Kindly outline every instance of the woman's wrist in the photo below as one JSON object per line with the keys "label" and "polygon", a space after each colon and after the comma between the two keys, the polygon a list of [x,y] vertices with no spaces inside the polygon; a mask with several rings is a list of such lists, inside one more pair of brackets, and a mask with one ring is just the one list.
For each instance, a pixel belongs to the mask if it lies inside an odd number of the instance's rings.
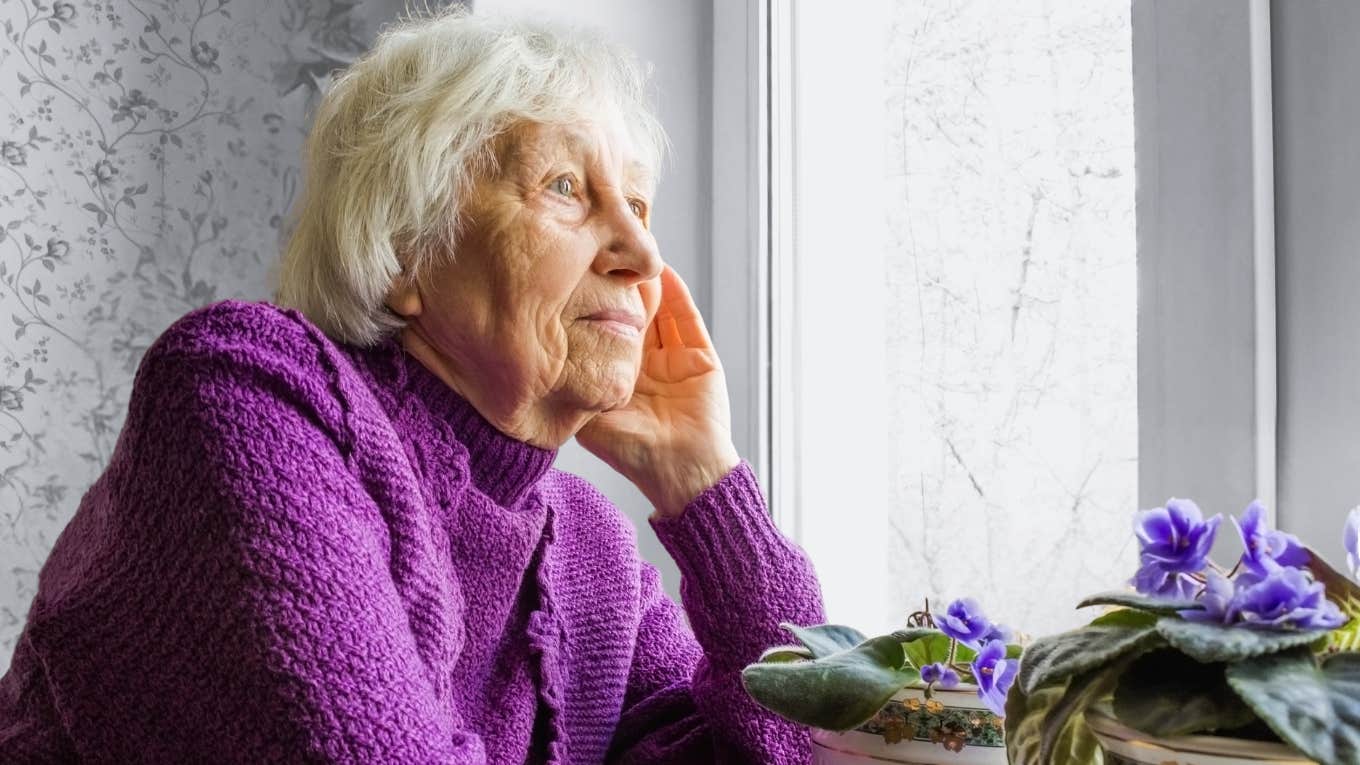
{"label": "woman's wrist", "polygon": [[715,485],[740,463],[740,457],[733,445],[729,444],[704,458],[695,460],[676,460],[666,467],[668,475],[658,477],[642,489],[654,506],[656,516],[663,518],[678,518],[691,501]]}

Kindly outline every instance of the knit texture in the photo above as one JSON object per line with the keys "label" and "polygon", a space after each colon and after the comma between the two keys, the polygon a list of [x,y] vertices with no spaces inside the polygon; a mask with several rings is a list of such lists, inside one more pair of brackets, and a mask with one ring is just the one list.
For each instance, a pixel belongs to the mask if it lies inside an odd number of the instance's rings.
{"label": "knit texture", "polygon": [[740,687],[739,669],[785,637],[777,624],[823,621],[819,590],[806,556],[773,528],[750,466],[743,462],[674,518],[650,524],[681,570],[683,610],[663,592],[656,569],[639,558],[632,524],[585,480],[552,468],[555,453],[504,436],[394,339],[364,349],[334,343],[298,313],[260,302],[222,301],[182,316],[149,348],[137,372],[125,422],[109,466],[88,491],[47,559],[9,671],[0,681],[0,763],[56,762],[633,763],[806,763],[810,753],[807,732],[757,707]]}

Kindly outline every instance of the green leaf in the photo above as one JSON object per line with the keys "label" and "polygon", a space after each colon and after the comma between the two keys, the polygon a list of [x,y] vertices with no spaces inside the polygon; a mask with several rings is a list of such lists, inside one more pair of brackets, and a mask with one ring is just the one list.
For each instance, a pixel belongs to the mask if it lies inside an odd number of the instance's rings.
{"label": "green leaf", "polygon": [[[949,638],[938,630],[930,628],[911,628],[894,632],[891,636],[901,642],[908,666],[918,669],[934,661],[943,661],[947,656]],[[936,654],[940,654],[942,658],[931,658]]]}
{"label": "green leaf", "polygon": [[1329,636],[1327,650],[1331,652],[1349,651],[1360,652],[1360,585],[1334,569],[1319,555],[1311,549],[1307,549],[1310,559],[1308,567],[1316,580],[1323,583],[1326,590],[1327,597],[1339,606],[1344,614],[1350,618],[1349,623],[1333,631]]}
{"label": "green leaf", "polygon": [[1161,649],[1139,656],[1119,679],[1113,700],[1113,710],[1116,717],[1126,725],[1155,736],[1175,736],[1193,733],[1220,731],[1245,726],[1257,719],[1255,713],[1247,707],[1228,685],[1224,676],[1224,664],[1199,662],[1174,649]]}
{"label": "green leaf", "polygon": [[951,639],[941,632],[933,633],[904,643],[903,647],[908,661],[912,667],[919,668],[928,664],[947,661]]}
{"label": "green leaf", "polygon": [[1310,558],[1307,566],[1316,580],[1323,583],[1326,589],[1328,598],[1334,601],[1350,616],[1360,616],[1360,585],[1330,566],[1323,557],[1312,550],[1305,548]]}
{"label": "green leaf", "polygon": [[1253,710],[1283,739],[1312,758],[1326,765],[1360,762],[1360,654],[1345,653],[1330,656],[1319,666],[1308,648],[1296,648],[1228,666],[1226,673],[1228,683]]}
{"label": "green leaf", "polygon": [[924,637],[943,634],[938,629],[920,627],[919,628],[914,627],[895,631],[890,636],[901,642],[910,642]]}
{"label": "green leaf", "polygon": [[1046,763],[1057,762],[1061,763],[1074,762],[1069,759],[1054,759],[1054,753],[1065,752],[1063,738],[1074,735],[1071,731],[1074,726],[1086,727],[1082,714],[1094,702],[1108,695],[1131,660],[1127,655],[1112,663],[1072,677],[1068,682],[1064,693],[1057,703],[1046,713],[1041,730],[1040,761]]}
{"label": "green leaf", "polygon": [[1030,694],[1043,687],[1059,683],[1071,676],[1088,671],[1111,661],[1127,653],[1144,651],[1156,646],[1163,640],[1152,627],[1131,628],[1120,626],[1093,625],[1037,640],[1026,649],[1021,665],[1017,684]]}
{"label": "green leaf", "polygon": [[904,668],[905,658],[901,642],[888,635],[869,639],[850,649],[808,661],[785,663],[758,663],[747,666],[742,673],[743,686],[758,703],[785,718],[801,724],[836,731],[850,730],[862,724],[879,711],[898,690],[921,679],[916,669]]}
{"label": "green leaf", "polygon": [[1202,662],[1233,662],[1319,641],[1326,636],[1327,630],[1293,631],[1272,631],[1211,623],[1192,622],[1173,617],[1164,617],[1158,621],[1156,629],[1171,645],[1191,657]]}
{"label": "green leaf", "polygon": [[1360,617],[1353,617],[1349,623],[1331,631],[1328,635],[1328,639],[1325,650],[1329,653],[1346,652],[1360,652]]}
{"label": "green leaf", "polygon": [[802,627],[788,623],[781,623],[781,627],[792,634],[795,638],[810,650],[814,658],[821,658],[856,646],[865,641],[866,637],[858,631],[848,626],[830,624]]}
{"label": "green leaf", "polygon": [[971,664],[975,659],[977,655],[977,651],[963,644],[959,644],[956,649],[954,659],[956,664]]}
{"label": "green leaf", "polygon": [[811,651],[803,646],[777,646],[763,651],[757,662],[784,662],[808,660],[814,658]]}
{"label": "green leaf", "polygon": [[1091,622],[1091,626],[1110,626],[1132,628],[1153,627],[1158,619],[1158,615],[1143,611],[1126,608],[1120,608],[1101,615]]}
{"label": "green leaf", "polygon": [[1017,682],[1010,690],[1007,697],[1004,722],[1005,742],[1008,760],[1011,765],[1041,765],[1077,763],[1084,765],[1101,765],[1103,757],[1097,741],[1086,725],[1081,715],[1072,715],[1052,743],[1049,761],[1042,759],[1043,727],[1051,712],[1062,700],[1066,694],[1066,683],[1040,689],[1032,695],[1024,693]]}
{"label": "green leaf", "polygon": [[1089,597],[1078,604],[1078,608],[1100,605],[1112,605],[1165,615],[1175,614],[1182,610],[1202,610],[1203,606],[1199,602],[1192,600],[1173,600],[1150,597],[1126,591],[1113,591]]}

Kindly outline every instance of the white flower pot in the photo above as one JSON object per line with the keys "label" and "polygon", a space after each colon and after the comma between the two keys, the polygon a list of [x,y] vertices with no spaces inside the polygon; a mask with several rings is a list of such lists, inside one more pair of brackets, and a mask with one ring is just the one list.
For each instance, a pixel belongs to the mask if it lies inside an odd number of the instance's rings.
{"label": "white flower pot", "polygon": [[813,729],[813,765],[863,765],[867,763],[904,763],[912,765],[1006,765],[1002,719],[992,713],[978,697],[975,686],[962,686],[953,690],[935,690],[931,700],[927,700],[922,689],[908,688],[901,691],[871,720],[856,730],[842,733]]}
{"label": "white flower pot", "polygon": [[1086,720],[1105,753],[1105,765],[1162,765],[1166,763],[1192,763],[1196,765],[1316,765],[1315,761],[1282,744],[1206,735],[1196,735],[1162,738],[1147,735],[1124,725],[1102,711],[1094,709],[1086,712]]}

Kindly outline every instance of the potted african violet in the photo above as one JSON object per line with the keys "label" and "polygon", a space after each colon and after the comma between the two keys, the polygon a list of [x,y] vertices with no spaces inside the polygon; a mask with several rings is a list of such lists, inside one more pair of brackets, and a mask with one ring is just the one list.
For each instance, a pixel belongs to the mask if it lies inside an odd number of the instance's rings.
{"label": "potted african violet", "polygon": [[1003,765],[1007,762],[1002,724],[1006,695],[1018,672],[1021,647],[1013,643],[1010,629],[990,622],[971,598],[952,602],[942,614],[931,614],[929,605],[908,617],[906,629],[870,638],[847,626],[828,624],[806,627],[783,624],[799,644],[771,648],[742,672],[744,687],[757,702],[787,719],[811,727],[815,765],[884,762],[967,765]]}
{"label": "potted african violet", "polygon": [[[1006,737],[1012,764],[1027,765],[1100,762],[1129,765],[1193,762],[1197,765],[1294,764],[1357,765],[1360,757],[1360,587],[1290,535],[1269,527],[1261,504],[1253,503],[1235,523],[1246,550],[1230,571],[1208,559],[1222,517],[1205,518],[1192,501],[1172,499],[1165,507],[1138,513],[1135,524],[1142,563],[1132,581],[1135,591],[1098,595],[1080,604],[1114,607],[1083,628],[1037,640],[1029,646],[1005,712]],[[1344,530],[1350,577],[1360,578],[1360,510],[1351,512]]]}

